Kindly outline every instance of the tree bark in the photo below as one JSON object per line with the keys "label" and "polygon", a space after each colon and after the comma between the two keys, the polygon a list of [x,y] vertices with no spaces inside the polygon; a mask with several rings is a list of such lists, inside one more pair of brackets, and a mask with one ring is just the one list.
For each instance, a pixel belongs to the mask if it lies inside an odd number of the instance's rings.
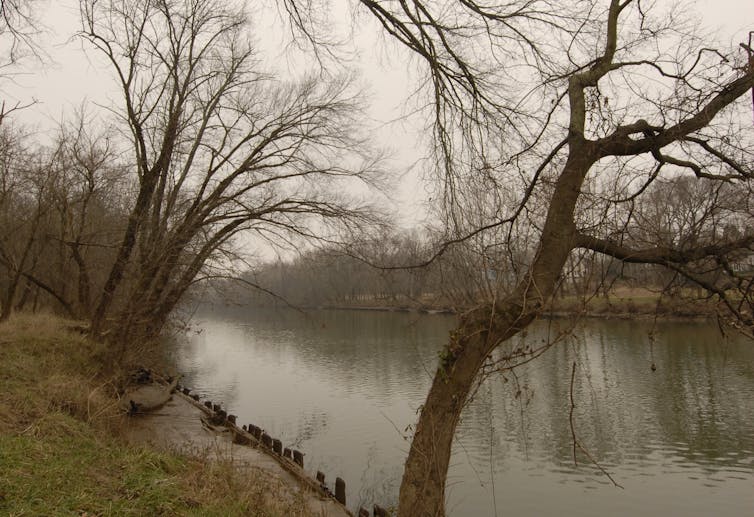
{"label": "tree bark", "polygon": [[435,374],[432,386],[421,412],[406,463],[400,493],[398,516],[440,517],[445,515],[445,484],[455,430],[478,373],[494,346],[491,342],[498,342],[514,335],[533,319],[532,315],[519,315],[514,303],[507,303],[506,312],[495,317],[499,326],[506,329],[501,333],[484,329],[485,321],[490,321],[490,315],[496,312],[493,306],[485,306],[477,309],[467,316],[457,330],[452,333],[450,342],[443,352],[440,365]]}
{"label": "tree bark", "polygon": [[555,291],[561,271],[576,241],[574,212],[584,178],[596,159],[596,149],[591,143],[575,135],[569,144],[570,154],[555,187],[540,241],[539,249],[526,276],[509,297],[496,304],[489,304],[476,309],[463,317],[458,329],[452,332],[450,341],[444,350],[430,390],[420,415],[405,468],[400,491],[398,515],[402,517],[443,517],[445,513],[445,485],[455,431],[463,410],[478,374],[487,358],[495,348],[521,331],[535,319]]}

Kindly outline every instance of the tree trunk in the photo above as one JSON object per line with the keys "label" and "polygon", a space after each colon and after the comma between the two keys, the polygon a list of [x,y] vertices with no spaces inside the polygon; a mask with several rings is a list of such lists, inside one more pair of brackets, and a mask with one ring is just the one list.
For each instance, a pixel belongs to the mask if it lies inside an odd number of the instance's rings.
{"label": "tree trunk", "polygon": [[79,239],[70,246],[72,257],[78,268],[77,299],[77,312],[80,318],[90,316],[91,310],[91,283],[87,265],[81,254]]}
{"label": "tree trunk", "polygon": [[398,517],[444,517],[445,485],[454,434],[462,412],[478,374],[488,356],[504,341],[514,336],[531,323],[551,297],[558,283],[563,266],[575,244],[576,230],[574,222],[574,212],[584,178],[597,157],[594,148],[583,139],[576,137],[570,143],[569,157],[555,186],[537,253],[525,277],[508,298],[476,309],[464,316],[458,328],[451,333],[450,342],[444,350],[431,388],[421,412],[405,468],[400,491]]}
{"label": "tree trunk", "polygon": [[[521,315],[521,307],[509,301],[502,313],[489,305],[477,309],[465,317],[459,328],[452,332],[449,343],[444,350],[429,393],[422,410],[412,442],[401,485],[398,516],[441,517],[445,515],[445,484],[456,427],[478,374],[488,356],[500,341],[512,337],[531,322],[533,314]],[[485,323],[490,321],[490,314],[495,314],[496,324],[494,329]]]}
{"label": "tree trunk", "polygon": [[104,321],[115,294],[123,278],[133,250],[136,244],[140,226],[149,207],[160,169],[156,171],[152,170],[144,173],[141,183],[139,194],[131,213],[115,260],[111,268],[98,303],[91,318],[91,334],[96,337],[100,336],[104,326]]}
{"label": "tree trunk", "polygon": [[9,271],[13,271],[12,275],[2,301],[2,307],[0,310],[0,322],[7,321],[12,313],[14,300],[16,296],[16,292],[26,266],[26,262],[30,254],[32,246],[34,243],[41,214],[41,210],[39,206],[31,227],[30,233],[18,264],[16,265],[8,260],[7,265]]}
{"label": "tree trunk", "polygon": [[26,305],[31,294],[33,283],[27,278],[24,284],[23,290],[19,298],[19,299],[14,308],[15,311],[18,312],[22,311]]}
{"label": "tree trunk", "polygon": [[2,304],[2,308],[0,308],[0,323],[8,320],[12,312],[12,306],[20,276],[20,275],[17,271],[11,279],[3,297]]}

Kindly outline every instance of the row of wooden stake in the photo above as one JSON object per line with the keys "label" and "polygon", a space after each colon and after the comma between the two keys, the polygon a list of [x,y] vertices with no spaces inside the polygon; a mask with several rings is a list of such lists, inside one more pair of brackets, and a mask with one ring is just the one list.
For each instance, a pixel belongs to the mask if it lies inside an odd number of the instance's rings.
{"label": "row of wooden stake", "polygon": [[[239,430],[237,426],[237,415],[229,414],[219,405],[208,400],[203,402],[205,408],[212,414],[213,422],[217,425],[224,425],[232,429],[234,433],[234,443],[245,445],[252,445],[253,441],[239,432],[242,431],[254,438],[256,442],[270,450],[279,457],[284,458],[296,465],[303,471],[304,465],[304,454],[297,450],[288,448],[283,448],[281,440],[273,438],[258,426],[251,424],[245,425]],[[324,472],[317,471],[316,480],[322,490],[329,495],[333,496],[341,505],[346,506],[346,487],[345,482],[341,477],[336,477],[334,495],[326,485]],[[375,503],[373,510],[373,517],[388,517],[388,511]],[[183,394],[199,402],[201,397],[184,386],[179,388]],[[370,517],[370,512],[361,506],[358,513],[358,517]]]}

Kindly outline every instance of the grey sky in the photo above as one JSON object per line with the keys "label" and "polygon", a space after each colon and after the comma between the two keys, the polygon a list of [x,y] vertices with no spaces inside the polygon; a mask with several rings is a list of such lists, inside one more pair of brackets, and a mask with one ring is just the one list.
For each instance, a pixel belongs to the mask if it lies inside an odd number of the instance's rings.
{"label": "grey sky", "polygon": [[[93,52],[83,53],[81,41],[72,38],[78,27],[78,0],[42,0],[37,3],[40,21],[47,29],[40,42],[49,57],[44,63],[27,61],[13,82],[1,84],[0,97],[10,104],[36,99],[39,103],[16,116],[19,121],[36,127],[42,132],[54,127],[64,113],[70,113],[83,103],[111,104],[118,101],[118,93],[107,69]],[[360,31],[356,39],[360,55],[355,64],[360,70],[363,84],[370,91],[372,104],[370,111],[378,138],[393,151],[394,157],[390,165],[404,170],[420,156],[420,137],[423,133],[422,122],[416,119],[393,122],[407,111],[403,104],[410,85],[408,63],[377,42],[376,25],[370,24]],[[719,28],[723,40],[730,40],[735,43],[747,40],[747,30],[754,30],[754,9],[751,0],[699,0],[696,4],[705,28],[712,30]],[[283,63],[282,68],[289,71],[299,68],[295,58],[281,59],[282,53],[275,55],[274,48],[282,46],[284,34],[267,29],[273,18],[258,9],[252,16],[262,52],[272,56],[271,63]],[[425,195],[415,172],[404,177],[398,201],[403,218],[408,221],[413,220],[423,212],[418,206]],[[260,3],[269,7],[273,0]]]}

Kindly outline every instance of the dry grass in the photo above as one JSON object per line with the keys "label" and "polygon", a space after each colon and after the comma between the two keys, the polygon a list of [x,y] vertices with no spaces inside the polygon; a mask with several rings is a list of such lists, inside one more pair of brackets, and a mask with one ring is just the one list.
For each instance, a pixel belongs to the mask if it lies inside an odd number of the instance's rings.
{"label": "dry grass", "polygon": [[569,295],[554,299],[551,306],[551,311],[555,313],[610,317],[634,317],[638,316],[680,318],[702,318],[709,317],[715,314],[715,305],[707,301],[696,298],[691,290],[662,296],[659,292],[643,288],[635,288],[619,287],[612,290],[607,297],[602,295],[584,296]]}
{"label": "dry grass", "polygon": [[308,516],[304,500],[258,470],[241,473],[231,461],[209,461],[207,454],[191,457],[126,445],[115,432],[124,416],[117,409],[117,372],[103,365],[112,364],[106,348],[87,339],[73,328],[76,323],[49,316],[18,315],[0,326],[0,515],[190,515]]}
{"label": "dry grass", "polygon": [[[235,515],[247,515],[251,514],[264,515],[275,515],[295,517],[309,517],[313,515],[306,505],[302,493],[293,491],[280,480],[270,476],[258,468],[250,467],[239,469],[238,463],[230,459],[217,459],[217,455],[215,451],[209,455],[199,455],[189,459],[183,480],[188,488],[187,493],[192,493],[192,500],[187,502],[206,507],[207,502],[219,500],[226,501],[233,507]],[[260,508],[265,510],[259,513]]]}
{"label": "dry grass", "polygon": [[0,432],[16,432],[51,412],[61,411],[96,427],[110,423],[119,417],[114,401],[115,391],[111,381],[112,377],[102,366],[106,351],[105,347],[88,340],[82,335],[67,330],[71,322],[47,315],[17,315],[0,326],[0,408]]}

